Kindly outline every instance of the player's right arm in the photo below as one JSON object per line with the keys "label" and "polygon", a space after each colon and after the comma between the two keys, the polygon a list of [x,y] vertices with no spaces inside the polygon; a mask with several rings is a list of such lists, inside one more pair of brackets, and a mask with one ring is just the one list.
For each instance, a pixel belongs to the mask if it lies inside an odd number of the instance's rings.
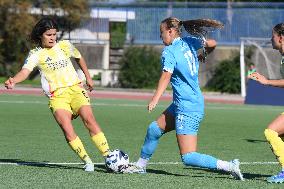
{"label": "player's right arm", "polygon": [[166,89],[170,81],[172,73],[165,71],[161,74],[159,81],[158,86],[156,90],[154,95],[148,105],[148,111],[151,112],[156,106],[157,105],[160,98]]}
{"label": "player's right arm", "polygon": [[27,80],[27,78],[31,72],[29,69],[23,68],[22,70],[17,73],[14,77],[10,77],[9,79],[4,82],[6,83],[4,83],[6,88],[9,89],[13,89],[15,85],[16,84],[21,82],[25,80],[26,78]]}
{"label": "player's right arm", "polygon": [[276,87],[284,87],[284,79],[276,80],[270,80],[265,77],[257,72],[255,72],[251,74],[247,77],[254,80],[255,80],[264,85],[268,85]]}

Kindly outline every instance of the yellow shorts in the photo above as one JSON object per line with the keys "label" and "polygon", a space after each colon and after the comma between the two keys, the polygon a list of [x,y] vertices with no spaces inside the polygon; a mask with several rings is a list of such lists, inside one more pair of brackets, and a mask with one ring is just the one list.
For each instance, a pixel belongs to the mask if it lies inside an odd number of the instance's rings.
{"label": "yellow shorts", "polygon": [[84,105],[90,105],[90,99],[87,92],[84,88],[79,85],[75,85],[69,87],[57,89],[57,90],[53,92],[52,96],[49,101],[49,107],[53,113],[57,110],[59,109],[63,109],[68,111],[72,113],[73,117],[77,117],[79,109]]}

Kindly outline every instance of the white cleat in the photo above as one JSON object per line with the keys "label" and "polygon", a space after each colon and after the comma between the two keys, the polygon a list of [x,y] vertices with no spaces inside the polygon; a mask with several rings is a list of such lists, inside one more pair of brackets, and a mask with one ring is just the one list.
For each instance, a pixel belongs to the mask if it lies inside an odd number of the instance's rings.
{"label": "white cleat", "polygon": [[238,159],[233,159],[235,160],[230,161],[230,172],[232,176],[236,179],[238,179],[244,181],[244,180],[243,176],[239,167],[240,163]]}
{"label": "white cleat", "polygon": [[94,164],[92,163],[86,163],[83,168],[84,168],[84,171],[89,172],[93,172],[94,170]]}
{"label": "white cleat", "polygon": [[145,174],[146,172],[146,168],[140,167],[134,164],[128,164],[127,166],[122,169],[121,170],[122,173],[127,173],[125,174],[130,173],[130,174],[132,173]]}

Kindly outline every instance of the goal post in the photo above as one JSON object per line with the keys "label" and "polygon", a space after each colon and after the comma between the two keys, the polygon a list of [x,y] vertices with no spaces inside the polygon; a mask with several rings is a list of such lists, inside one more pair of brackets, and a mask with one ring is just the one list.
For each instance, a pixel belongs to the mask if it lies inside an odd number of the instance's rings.
{"label": "goal post", "polygon": [[[279,79],[280,77],[279,66],[280,57],[277,61],[277,58],[275,57],[279,57],[279,53],[273,49],[272,48],[271,42],[270,38],[247,38],[243,37],[239,39],[241,40],[240,44],[240,63],[241,85],[241,93],[242,97],[246,97],[246,90],[247,74],[248,68],[249,66],[247,61],[246,63],[247,55],[250,59],[250,63],[251,63],[255,66],[256,70],[268,78],[273,79]],[[250,50],[251,55],[248,55],[248,50],[249,48]]]}

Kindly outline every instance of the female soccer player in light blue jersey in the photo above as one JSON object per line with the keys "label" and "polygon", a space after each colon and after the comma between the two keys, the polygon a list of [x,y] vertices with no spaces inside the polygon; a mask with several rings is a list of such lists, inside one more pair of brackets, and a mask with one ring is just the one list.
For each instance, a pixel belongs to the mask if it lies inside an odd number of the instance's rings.
{"label": "female soccer player in light blue jersey", "polygon": [[208,155],[196,152],[197,148],[197,135],[200,123],[204,115],[204,99],[199,86],[198,77],[199,62],[198,57],[198,50],[203,48],[209,53],[216,47],[216,41],[202,38],[189,36],[180,38],[182,25],[189,32],[200,32],[202,27],[219,27],[223,25],[215,20],[195,20],[181,21],[176,18],[171,17],[162,21],[160,25],[160,36],[165,46],[161,58],[162,72],[157,89],[152,99],[147,106],[150,113],[156,106],[163,93],[170,81],[173,89],[173,102],[162,114],[158,119],[149,125],[139,160],[135,164],[128,167],[124,172],[131,173],[146,173],[146,166],[157,147],[159,139],[162,135],[175,129],[182,161],[187,166],[200,167],[204,168],[222,170],[231,173],[237,179],[244,180],[239,167],[239,161],[235,159],[229,162],[220,160]]}

